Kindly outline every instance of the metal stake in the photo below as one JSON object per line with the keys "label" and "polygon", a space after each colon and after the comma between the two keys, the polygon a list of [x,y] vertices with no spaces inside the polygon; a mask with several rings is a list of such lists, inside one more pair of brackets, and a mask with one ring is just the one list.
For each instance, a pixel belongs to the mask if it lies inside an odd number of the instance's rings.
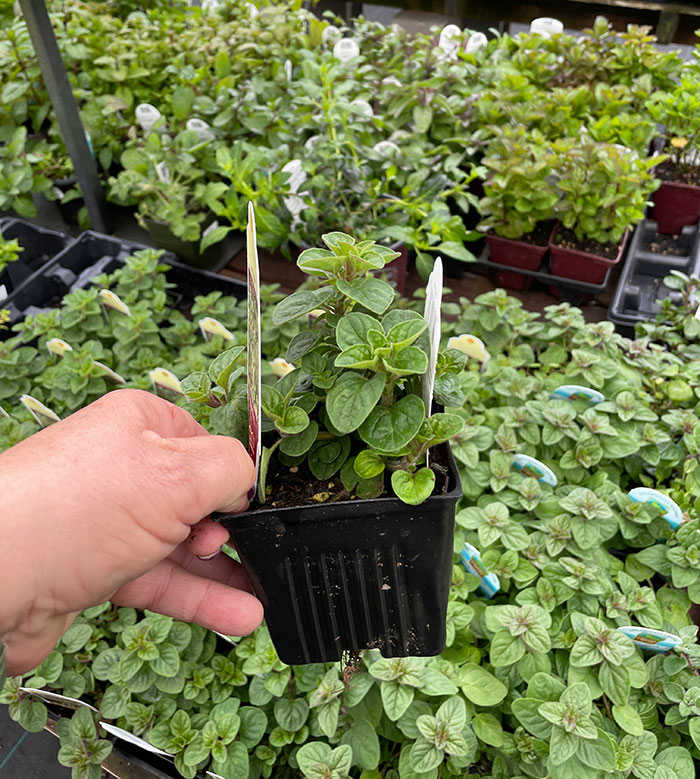
{"label": "metal stake", "polygon": [[57,117],[63,139],[71,159],[94,230],[107,233],[105,200],[95,161],[89,148],[85,133],[45,4],[43,0],[19,0],[22,11],[34,46],[44,82]]}

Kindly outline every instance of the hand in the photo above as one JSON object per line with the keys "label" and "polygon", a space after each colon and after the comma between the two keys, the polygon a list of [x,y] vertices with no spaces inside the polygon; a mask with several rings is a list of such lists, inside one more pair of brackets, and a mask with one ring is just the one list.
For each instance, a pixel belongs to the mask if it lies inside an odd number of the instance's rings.
{"label": "hand", "polygon": [[0,636],[6,645],[7,674],[20,674],[33,668],[45,658],[80,611],[108,600],[117,604],[150,609],[232,635],[248,634],[262,621],[263,611],[241,567],[224,554],[209,560],[229,538],[226,530],[206,517],[213,511],[240,512],[248,508],[247,493],[254,480],[254,465],[241,443],[232,438],[211,435],[184,410],[147,392],[126,389],[111,392],[88,407],[34,435],[0,455]]}

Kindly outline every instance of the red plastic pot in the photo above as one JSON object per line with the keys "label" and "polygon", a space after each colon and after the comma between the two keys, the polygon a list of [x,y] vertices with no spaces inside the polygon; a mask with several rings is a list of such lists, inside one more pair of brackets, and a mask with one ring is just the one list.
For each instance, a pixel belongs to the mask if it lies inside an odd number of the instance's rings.
{"label": "red plastic pot", "polygon": [[486,234],[491,262],[529,270],[538,270],[548,249],[547,245],[541,246],[518,240],[510,239],[491,234]]}
{"label": "red plastic pot", "polygon": [[654,206],[651,218],[658,222],[658,233],[678,235],[683,227],[697,223],[700,218],[700,187],[678,182],[663,181],[660,187],[653,195]]}
{"label": "red plastic pot", "polygon": [[549,244],[550,258],[550,274],[560,277],[593,284],[600,284],[604,281],[608,268],[618,263],[622,257],[628,240],[629,230],[626,231],[620,244],[615,259],[609,259],[583,251],[557,246],[554,242],[560,225],[554,228]]}
{"label": "red plastic pot", "polygon": [[496,276],[497,286],[506,288],[517,291],[524,291],[530,289],[533,283],[533,277],[514,272],[498,270]]}

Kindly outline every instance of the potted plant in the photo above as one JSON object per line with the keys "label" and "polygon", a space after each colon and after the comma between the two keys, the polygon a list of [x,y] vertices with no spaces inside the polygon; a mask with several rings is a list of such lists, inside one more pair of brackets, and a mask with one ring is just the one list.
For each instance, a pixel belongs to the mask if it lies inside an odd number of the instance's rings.
{"label": "potted plant", "polygon": [[[478,229],[485,231],[491,260],[496,263],[529,270],[537,270],[541,265],[548,248],[555,208],[558,196],[552,182],[554,156],[545,137],[537,131],[529,132],[522,126],[514,128],[506,126],[497,129],[495,136],[489,144],[480,165],[485,169],[484,196],[477,205],[483,217]],[[499,271],[499,281],[522,288],[527,280],[526,276]]]}
{"label": "potted plant", "polygon": [[700,129],[691,118],[696,116],[700,106],[700,87],[696,68],[688,68],[680,82],[664,91],[653,94],[647,103],[650,116],[662,127],[663,151],[667,158],[656,167],[655,173],[661,180],[661,185],[654,195],[654,206],[652,217],[657,222],[659,232],[677,235],[684,226],[696,223],[700,218]]}
{"label": "potted plant", "polygon": [[616,144],[596,143],[588,135],[573,139],[562,139],[554,142],[553,147],[556,154],[556,189],[559,194],[556,210],[559,222],[550,240],[550,271],[553,275],[594,284],[602,283],[609,268],[619,262],[624,252],[630,228],[642,220],[651,194],[659,185],[652,172],[658,160],[639,156],[636,152]]}
{"label": "potted plant", "polygon": [[[340,660],[342,653],[376,646],[386,657],[437,654],[444,648],[446,611],[450,577],[454,507],[460,495],[459,479],[446,442],[462,428],[463,420],[451,413],[426,413],[422,385],[431,349],[426,320],[416,312],[391,308],[395,291],[383,280],[367,275],[395,257],[397,253],[370,241],[357,241],[340,232],[322,236],[327,248],[305,250],[298,258],[298,267],[315,277],[318,287],[298,291],[276,305],[272,323],[281,326],[314,311],[319,315],[292,340],[286,358],[297,366],[273,384],[262,385],[263,443],[257,503],[243,517],[222,517],[266,611],[267,624],[281,660],[292,664]],[[208,374],[194,374],[182,383],[189,397],[215,406],[231,402],[241,412],[241,393],[231,392],[231,370],[242,348],[225,353]],[[461,370],[463,355],[450,351],[440,358],[440,374]]]}

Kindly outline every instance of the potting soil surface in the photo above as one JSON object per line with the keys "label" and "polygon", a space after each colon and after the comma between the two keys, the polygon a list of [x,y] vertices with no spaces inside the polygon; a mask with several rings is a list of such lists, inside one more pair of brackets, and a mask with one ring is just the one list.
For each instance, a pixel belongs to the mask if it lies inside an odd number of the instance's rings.
{"label": "potting soil surface", "polygon": [[641,249],[665,256],[688,256],[690,252],[690,240],[684,241],[680,237],[656,234],[653,239],[642,243]]}
{"label": "potting soil surface", "polygon": [[661,179],[665,181],[681,183],[694,186],[700,186],[700,167],[696,166],[679,167],[674,163],[670,161],[666,161],[655,168],[655,174]]}
{"label": "potting soil surface", "polygon": [[570,230],[560,229],[554,237],[553,244],[572,250],[579,251],[597,255],[609,259],[615,259],[619,251],[619,244],[605,243],[605,244],[592,240],[579,241],[574,232]]}

